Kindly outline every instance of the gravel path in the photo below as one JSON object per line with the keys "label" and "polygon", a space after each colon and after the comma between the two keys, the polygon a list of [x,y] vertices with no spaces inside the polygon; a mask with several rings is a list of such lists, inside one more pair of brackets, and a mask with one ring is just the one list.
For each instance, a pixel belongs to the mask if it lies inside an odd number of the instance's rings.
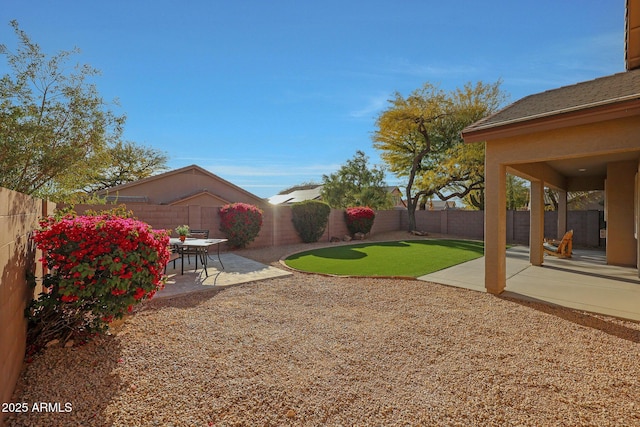
{"label": "gravel path", "polygon": [[292,276],[147,303],[125,322],[113,336],[103,337],[81,348],[49,348],[26,367],[14,400],[18,402],[49,402],[72,403],[72,412],[13,414],[8,426],[231,426],[446,425],[455,426],[640,425],[640,324],[411,280],[329,278],[296,273]]}

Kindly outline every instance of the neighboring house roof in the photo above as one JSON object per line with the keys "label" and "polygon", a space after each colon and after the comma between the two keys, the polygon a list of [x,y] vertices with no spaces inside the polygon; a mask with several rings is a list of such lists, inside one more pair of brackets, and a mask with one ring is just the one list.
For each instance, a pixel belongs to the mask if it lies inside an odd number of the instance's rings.
{"label": "neighboring house roof", "polygon": [[390,193],[399,192],[401,195],[402,193],[398,186],[386,186],[385,188],[388,193]]}
{"label": "neighboring house roof", "polygon": [[[167,203],[169,205],[185,205],[194,204],[190,202],[206,200],[208,199],[213,201],[215,204],[219,204],[224,205],[231,203],[230,202],[206,190],[201,190],[190,194],[176,199]],[[196,204],[202,204],[201,202]]]}
{"label": "neighboring house roof", "polygon": [[138,201],[146,200],[147,203],[156,204],[183,204],[190,199],[197,198],[214,202],[227,203],[225,201],[264,204],[265,200],[216,175],[197,165],[192,165],[173,170],[136,181],[102,190],[95,194],[101,196],[114,197],[120,200],[127,198]]}
{"label": "neighboring house roof", "polygon": [[276,205],[281,204],[287,204],[299,202],[307,200],[321,200],[321,191],[323,187],[322,185],[315,186],[317,187],[301,190],[295,190],[289,193],[276,195],[268,198],[269,203]]}
{"label": "neighboring house roof", "polygon": [[[318,185],[314,187],[296,190],[283,194],[274,195],[268,198],[269,203],[274,205],[295,203],[307,200],[321,200],[321,192],[324,185]],[[388,193],[396,193],[401,197],[402,193],[397,186],[387,186],[385,188]],[[400,197],[399,206],[406,206]]]}
{"label": "neighboring house roof", "polygon": [[519,100],[503,109],[469,126],[462,131],[466,141],[469,135],[477,132],[526,122],[541,119],[555,117],[559,115],[588,110],[600,107],[640,100],[640,69],[637,69],[600,78],[528,96]]}
{"label": "neighboring house roof", "polygon": [[395,208],[406,208],[407,206],[405,200],[401,197],[403,197],[403,193],[402,192],[398,186],[387,186],[386,189],[387,193],[391,195],[394,205]]}
{"label": "neighboring house roof", "polygon": [[443,210],[456,209],[456,203],[457,202],[453,201],[452,201],[430,200],[427,206],[428,211],[429,210]]}
{"label": "neighboring house roof", "polygon": [[107,201],[111,202],[134,203],[148,203],[148,198],[145,196],[135,196],[115,195],[108,195],[105,197]]}

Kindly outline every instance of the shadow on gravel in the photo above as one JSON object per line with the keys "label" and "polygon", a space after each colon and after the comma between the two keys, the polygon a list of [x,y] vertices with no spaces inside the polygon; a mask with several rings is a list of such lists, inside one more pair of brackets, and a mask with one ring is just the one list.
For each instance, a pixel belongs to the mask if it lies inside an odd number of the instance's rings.
{"label": "shadow on gravel", "polygon": [[29,410],[24,412],[11,414],[5,421],[6,426],[101,426],[112,425],[106,413],[108,406],[118,395],[126,390],[129,385],[123,383],[119,376],[115,373],[119,364],[127,362],[122,359],[122,353],[118,338],[111,335],[97,338],[84,346],[69,348],[49,348],[35,357],[31,363],[25,364],[13,396],[13,402],[19,402]]}
{"label": "shadow on gravel", "polygon": [[149,310],[157,310],[165,307],[184,308],[192,308],[201,305],[203,302],[215,297],[218,293],[236,285],[230,285],[223,287],[217,287],[213,286],[209,288],[197,291],[154,299],[148,301],[141,305],[134,308],[134,312],[139,312]]}
{"label": "shadow on gravel", "polygon": [[[613,336],[636,343],[640,343],[640,325],[637,330],[618,323],[616,319],[607,320],[598,315],[592,314],[582,311],[559,306],[530,298],[526,300],[512,295],[499,295],[498,298],[519,304],[538,311],[555,316],[579,325],[592,329],[596,329]],[[626,320],[623,322],[632,322]]]}

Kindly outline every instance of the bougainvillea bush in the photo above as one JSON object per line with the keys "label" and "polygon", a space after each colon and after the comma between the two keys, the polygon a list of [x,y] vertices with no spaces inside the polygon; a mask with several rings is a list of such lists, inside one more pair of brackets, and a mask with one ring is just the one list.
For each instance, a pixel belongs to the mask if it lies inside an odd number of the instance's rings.
{"label": "bougainvillea bush", "polygon": [[362,233],[366,234],[369,233],[373,225],[375,217],[375,212],[370,207],[352,207],[346,209],[345,216],[347,227],[352,234],[358,233]]}
{"label": "bougainvillea bush", "polygon": [[326,203],[314,200],[306,200],[308,201],[297,202],[292,205],[292,219],[295,228],[304,243],[308,243],[317,242],[324,232],[328,221],[331,210],[330,206]]}
{"label": "bougainvillea bush", "polygon": [[232,203],[219,208],[220,224],[219,230],[224,233],[230,246],[234,248],[244,248],[258,236],[262,225],[263,211],[255,206],[244,203]]}
{"label": "bougainvillea bush", "polygon": [[164,269],[169,259],[169,236],[167,230],[154,230],[144,222],[110,213],[105,213],[87,216],[77,216],[69,214],[61,218],[49,217],[40,222],[41,229],[34,231],[33,239],[38,247],[44,252],[43,265],[50,270],[43,278],[44,292],[26,309],[29,320],[29,341],[32,346],[38,347],[54,339],[65,342],[70,339],[86,339],[95,333],[105,331],[112,320],[120,318],[136,304],[151,297],[164,286]]}

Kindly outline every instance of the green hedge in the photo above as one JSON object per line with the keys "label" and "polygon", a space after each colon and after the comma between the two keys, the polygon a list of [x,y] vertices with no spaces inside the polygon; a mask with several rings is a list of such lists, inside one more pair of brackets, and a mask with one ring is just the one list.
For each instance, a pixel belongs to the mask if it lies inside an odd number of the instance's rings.
{"label": "green hedge", "polygon": [[304,201],[292,204],[293,223],[299,235],[305,243],[317,242],[324,232],[328,221],[331,210],[330,206],[326,203],[313,200]]}

